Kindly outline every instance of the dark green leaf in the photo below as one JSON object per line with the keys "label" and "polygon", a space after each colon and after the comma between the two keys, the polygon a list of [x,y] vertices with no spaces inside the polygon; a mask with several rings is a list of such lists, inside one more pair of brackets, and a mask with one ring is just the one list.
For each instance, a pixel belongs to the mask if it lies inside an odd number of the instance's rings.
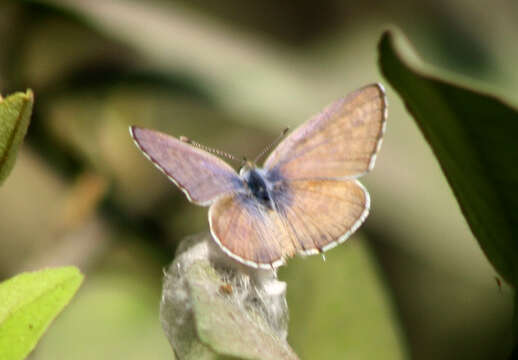
{"label": "dark green leaf", "polygon": [[518,110],[502,99],[454,75],[431,69],[420,61],[411,50],[403,36],[393,29],[384,33],[379,44],[379,63],[382,73],[402,98],[434,152],[450,184],[471,229],[489,260],[502,277],[512,284],[516,284],[518,257],[518,192],[516,188],[518,181]]}

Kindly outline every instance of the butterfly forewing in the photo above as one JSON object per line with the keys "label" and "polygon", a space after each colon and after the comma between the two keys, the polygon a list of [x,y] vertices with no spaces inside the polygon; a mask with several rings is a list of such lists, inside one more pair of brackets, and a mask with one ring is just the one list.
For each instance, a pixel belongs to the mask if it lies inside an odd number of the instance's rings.
{"label": "butterfly forewing", "polygon": [[132,137],[139,148],[149,160],[172,180],[187,196],[191,202],[201,205],[209,205],[217,198],[227,193],[238,191],[243,188],[243,183],[233,168],[219,158],[168,135],[156,131],[132,126],[130,130]]}
{"label": "butterfly forewing", "polygon": [[360,176],[374,167],[375,158],[380,146],[385,124],[386,112],[386,102],[383,88],[378,84],[373,84],[360,89],[328,106],[325,110],[299,127],[282,142],[270,155],[265,162],[264,167],[273,171],[278,170],[287,179],[339,178]]}

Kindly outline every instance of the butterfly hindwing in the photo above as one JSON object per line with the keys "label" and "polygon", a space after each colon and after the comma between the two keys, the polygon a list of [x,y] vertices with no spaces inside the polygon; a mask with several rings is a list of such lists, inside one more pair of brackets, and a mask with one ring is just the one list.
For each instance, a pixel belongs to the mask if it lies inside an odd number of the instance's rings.
{"label": "butterfly hindwing", "polygon": [[373,84],[360,89],[341,99],[331,104],[323,111],[293,131],[270,155],[265,162],[264,167],[271,170],[278,170],[288,179],[334,178],[357,177],[372,169],[376,155],[379,149],[385,125],[387,105],[383,88],[378,84]]}
{"label": "butterfly hindwing", "polygon": [[227,193],[238,191],[243,188],[243,182],[232,167],[217,157],[166,134],[156,131],[133,126],[129,129],[137,146],[152,163],[164,173],[185,193],[190,201],[196,204],[205,206],[210,204],[219,197]]}
{"label": "butterfly hindwing", "polygon": [[283,264],[285,258],[293,256],[296,252],[296,245],[290,237],[279,213],[273,209],[268,208],[245,193],[237,193],[221,198],[210,207],[209,214],[209,220],[212,236],[224,251],[233,258],[241,262],[254,267],[267,268],[277,267]]}
{"label": "butterfly hindwing", "polygon": [[364,221],[368,214],[370,206],[369,194],[357,180],[302,180],[288,181],[284,192],[284,196],[278,200],[278,208],[280,214],[288,225],[288,230],[293,233],[293,237],[297,239],[297,252],[307,255],[314,254],[325,251],[346,240]]}
{"label": "butterfly hindwing", "polygon": [[325,251],[346,240],[359,226],[365,219],[368,213],[370,202],[368,193],[357,180],[297,180],[279,183],[280,187],[272,192],[274,205],[272,208],[267,207],[242,192],[220,199],[209,209],[209,220],[212,234],[214,238],[227,254],[241,262],[256,267],[268,268],[282,265],[286,259],[297,253],[309,255]]}

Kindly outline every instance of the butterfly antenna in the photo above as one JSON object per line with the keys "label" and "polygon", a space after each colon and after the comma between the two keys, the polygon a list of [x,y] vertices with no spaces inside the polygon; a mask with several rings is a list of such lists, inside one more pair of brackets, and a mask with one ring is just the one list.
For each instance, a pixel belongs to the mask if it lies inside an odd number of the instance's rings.
{"label": "butterfly antenna", "polygon": [[243,160],[238,158],[235,156],[229,153],[203,145],[192,140],[184,136],[180,136],[179,140],[186,143],[201,149],[210,153],[212,153],[225,158],[242,163]]}
{"label": "butterfly antenna", "polygon": [[258,154],[254,160],[254,163],[258,163],[256,162],[260,159],[267,153],[276,145],[282,140],[289,130],[289,128],[285,128],[282,132],[273,142],[268,145]]}

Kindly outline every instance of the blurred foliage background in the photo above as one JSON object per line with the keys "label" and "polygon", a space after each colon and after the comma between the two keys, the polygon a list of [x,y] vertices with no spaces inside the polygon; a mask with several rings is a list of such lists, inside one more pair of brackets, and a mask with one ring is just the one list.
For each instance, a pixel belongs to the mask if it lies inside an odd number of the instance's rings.
{"label": "blurred foliage background", "polygon": [[[286,126],[294,127],[322,109],[329,102],[361,86],[382,79],[376,64],[376,43],[388,22],[400,26],[427,62],[490,84],[504,93],[517,94],[518,76],[515,65],[518,4],[513,0],[483,1],[324,1],[150,1],[51,0],[45,1],[5,1],[0,4],[0,92],[4,95],[31,87],[35,94],[34,116],[14,171],[0,190],[0,280],[24,270],[67,264],[77,265],[88,275],[76,298],[48,331],[31,359],[135,359],[146,358],[169,359],[173,356],[158,322],[162,270],[170,261],[181,238],[207,229],[206,209],[192,206],[172,184],[140,155],[128,136],[127,125],[137,124],[177,135],[187,135],[198,142],[241,155],[254,156]],[[437,359],[501,359],[509,352],[512,305],[510,288],[497,286],[496,274],[480,250],[469,229],[431,151],[398,98],[390,89],[388,130],[375,170],[363,179],[372,196],[372,212],[362,230],[342,246],[328,253],[325,264],[320,257],[293,260],[280,271],[280,278],[288,282],[290,321],[289,342],[302,359],[384,358],[383,341],[400,344],[393,358]],[[380,315],[390,324],[370,333]],[[371,352],[346,352],[360,344]]]}

